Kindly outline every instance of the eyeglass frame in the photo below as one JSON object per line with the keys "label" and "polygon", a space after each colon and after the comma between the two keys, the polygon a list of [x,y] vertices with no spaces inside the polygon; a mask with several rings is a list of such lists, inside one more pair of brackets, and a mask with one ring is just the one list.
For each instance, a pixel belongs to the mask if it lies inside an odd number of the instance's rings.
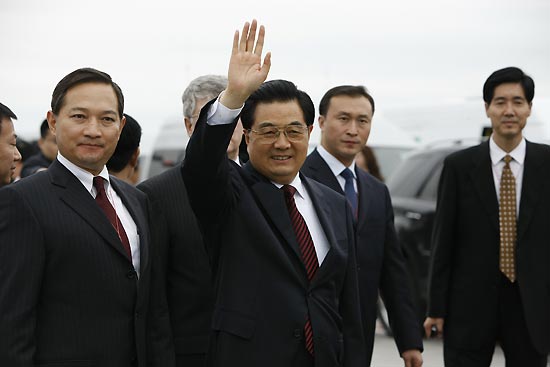
{"label": "eyeglass frame", "polygon": [[[294,121],[280,128],[274,125],[261,126],[259,129],[268,128],[272,128],[277,130],[275,134],[274,138],[268,138],[260,134],[259,130],[251,129],[244,129],[245,133],[250,135],[250,131],[258,135],[258,141],[262,144],[272,144],[276,142],[280,137],[282,131],[284,135],[289,142],[296,143],[302,142],[309,133],[308,126],[303,124],[298,121]],[[292,127],[302,129],[303,131],[302,135],[299,140],[294,139],[289,137],[286,130]]]}

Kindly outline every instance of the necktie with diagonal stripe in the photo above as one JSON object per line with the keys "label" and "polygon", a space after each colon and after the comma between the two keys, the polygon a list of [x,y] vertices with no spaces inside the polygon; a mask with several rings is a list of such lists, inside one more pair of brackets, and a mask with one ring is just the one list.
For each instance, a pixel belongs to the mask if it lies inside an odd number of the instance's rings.
{"label": "necktie with diagonal stripe", "polygon": [[[304,219],[298,210],[295,203],[294,196],[296,189],[290,185],[284,185],[283,189],[285,196],[285,200],[292,224],[300,250],[302,258],[306,271],[308,279],[311,282],[319,267],[319,265],[316,252],[312,238]],[[305,341],[305,345],[308,352],[313,356],[313,332],[311,322],[308,314],[304,327]]]}
{"label": "necktie with diagonal stripe", "polygon": [[111,223],[113,227],[117,233],[122,244],[129,258],[132,259],[131,253],[131,249],[129,241],[123,226],[114,208],[109,201],[107,197],[104,185],[104,180],[101,176],[97,176],[93,178],[93,184],[96,189],[97,193],[95,200],[100,207],[103,211]]}

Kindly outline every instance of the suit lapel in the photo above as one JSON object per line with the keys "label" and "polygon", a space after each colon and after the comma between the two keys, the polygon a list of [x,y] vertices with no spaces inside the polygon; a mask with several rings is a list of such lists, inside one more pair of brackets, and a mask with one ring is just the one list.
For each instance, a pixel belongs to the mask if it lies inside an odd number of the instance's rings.
{"label": "suit lapel", "polygon": [[470,173],[470,177],[484,208],[488,214],[491,222],[495,229],[495,230],[499,231],[499,210],[497,197],[493,175],[492,166],[489,150],[489,143],[485,142],[478,146],[478,154],[475,155],[474,160],[474,167]]}
{"label": "suit lapel", "polygon": [[372,196],[368,194],[372,192],[371,184],[367,178],[367,173],[356,167],[356,171],[358,191],[358,197],[359,203],[358,207],[357,230],[358,233],[361,227],[367,224],[367,214],[370,208]]}
{"label": "suit lapel", "polygon": [[518,222],[518,232],[517,243],[519,244],[522,237],[525,233],[529,223],[542,191],[542,182],[538,173],[541,166],[544,162],[540,155],[535,149],[535,146],[529,142],[527,142],[522,185],[522,190],[520,198],[520,206]]}
{"label": "suit lapel", "polygon": [[52,184],[59,188],[59,198],[93,228],[111,246],[119,253],[127,259],[128,257],[115,230],[101,209],[90,194],[78,179],[58,161],[56,159],[49,168],[48,171],[50,175]]}
{"label": "suit lapel", "polygon": [[124,205],[130,214],[136,226],[140,242],[140,268],[145,270],[149,258],[148,249],[148,235],[146,219],[143,215],[138,215],[139,211],[140,205],[136,197],[129,195],[122,190],[117,179],[110,176],[110,181],[113,188],[121,199]]}
{"label": "suit lapel", "polygon": [[301,180],[309,194],[317,216],[326,236],[329,246],[328,252],[316,275],[313,279],[313,283],[323,282],[331,273],[336,267],[333,265],[336,258],[335,252],[340,250],[337,244],[337,240],[334,231],[334,227],[336,223],[336,219],[332,217],[333,211],[327,201],[322,199],[324,194],[319,190],[317,186],[311,184],[310,180],[302,174],[301,176]]}
{"label": "suit lapel", "polygon": [[307,165],[309,169],[310,173],[308,177],[312,178],[317,181],[322,183],[330,188],[343,195],[345,195],[337,179],[328,165],[318,152],[316,148],[307,158]]}

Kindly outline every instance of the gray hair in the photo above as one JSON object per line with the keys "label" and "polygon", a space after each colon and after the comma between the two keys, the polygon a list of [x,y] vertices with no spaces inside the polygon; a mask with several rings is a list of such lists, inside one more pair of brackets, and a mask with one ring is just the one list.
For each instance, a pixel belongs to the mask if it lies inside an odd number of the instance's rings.
{"label": "gray hair", "polygon": [[196,100],[205,98],[212,99],[218,96],[222,91],[226,89],[228,81],[227,82],[227,77],[220,75],[204,75],[193,79],[183,93],[182,97],[183,107],[183,113],[184,117],[191,118],[191,117],[196,105]]}

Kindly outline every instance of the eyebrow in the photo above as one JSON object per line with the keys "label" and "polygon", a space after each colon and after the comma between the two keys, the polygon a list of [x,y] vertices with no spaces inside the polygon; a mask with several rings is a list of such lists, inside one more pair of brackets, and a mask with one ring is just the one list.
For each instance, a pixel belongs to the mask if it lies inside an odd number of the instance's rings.
{"label": "eyebrow", "polygon": [[[69,113],[79,112],[80,111],[85,112],[89,112],[89,109],[82,107],[74,107],[69,110]],[[112,110],[106,110],[101,112],[103,114],[111,114],[118,115],[118,113],[116,111]]]}

